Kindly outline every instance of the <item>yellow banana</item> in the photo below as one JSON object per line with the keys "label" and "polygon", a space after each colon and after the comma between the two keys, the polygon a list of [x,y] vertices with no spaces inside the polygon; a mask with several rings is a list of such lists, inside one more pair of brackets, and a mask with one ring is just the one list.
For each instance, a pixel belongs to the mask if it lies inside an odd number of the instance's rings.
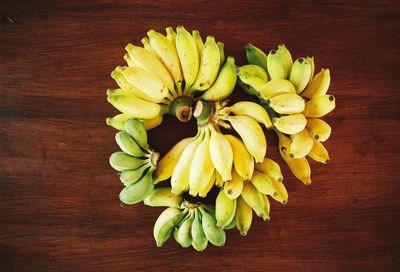
{"label": "yellow banana", "polygon": [[259,88],[268,82],[269,78],[267,73],[264,69],[257,65],[251,64],[250,64],[239,67],[237,73],[239,85],[247,92],[251,95],[256,95]]}
{"label": "yellow banana", "polygon": [[146,130],[150,130],[158,126],[162,123],[163,119],[163,115],[161,114],[160,114],[154,118],[146,120],[142,120],[144,126]]}
{"label": "yellow banana", "polygon": [[155,207],[171,207],[180,208],[182,203],[182,198],[181,196],[177,196],[171,193],[171,191],[169,187],[162,187],[160,188],[156,188],[152,191],[150,195],[146,197],[143,201],[145,205]]}
{"label": "yellow banana", "polygon": [[283,183],[275,180],[272,180],[274,186],[277,193],[277,194],[271,196],[273,199],[285,205],[288,201],[288,193]]}
{"label": "yellow banana", "polygon": [[124,59],[127,63],[129,67],[134,67],[135,65],[131,59],[129,55],[129,54],[126,53],[123,57]]}
{"label": "yellow banana", "polygon": [[277,193],[274,187],[272,182],[273,178],[257,170],[255,170],[252,179],[251,177],[251,182],[257,190],[263,194],[272,195],[276,195]]}
{"label": "yellow banana", "polygon": [[272,128],[272,122],[266,110],[259,104],[254,102],[246,101],[240,101],[229,107],[228,108],[229,112],[230,112],[236,115],[244,115],[252,118],[258,122],[262,124],[268,129]]}
{"label": "yellow banana", "polygon": [[262,195],[264,206],[264,211],[262,215],[264,221],[266,221],[270,220],[270,205],[268,197],[266,195]]}
{"label": "yellow banana", "polygon": [[290,93],[295,94],[296,90],[294,86],[290,81],[283,79],[275,79],[271,80],[265,84],[256,89],[260,98],[267,99],[282,94],[286,94]]}
{"label": "yellow banana", "polygon": [[308,154],[309,157],[316,161],[324,164],[328,164],[330,161],[329,154],[327,150],[323,145],[322,143],[314,139],[313,140],[314,142],[311,150]]}
{"label": "yellow banana", "polygon": [[295,61],[293,65],[290,73],[289,80],[292,82],[296,89],[297,94],[301,93],[308,84],[310,80],[312,69],[311,64],[304,58],[300,58]]}
{"label": "yellow banana", "polygon": [[233,161],[234,167],[236,171],[243,179],[248,180],[252,177],[254,169],[254,161],[252,155],[247,151],[246,147],[242,141],[237,137],[232,135],[225,135],[225,136],[228,140],[232,148],[233,152]]}
{"label": "yellow banana", "polygon": [[331,132],[331,128],[328,123],[320,119],[308,118],[306,127],[310,133],[317,140],[321,142],[323,142],[327,140],[330,136]]}
{"label": "yellow banana", "polygon": [[144,48],[153,55],[158,58],[158,55],[157,54],[152,47],[151,47],[149,38],[145,37],[141,39],[141,41],[143,45]]}
{"label": "yellow banana", "polygon": [[140,119],[150,119],[154,118],[158,116],[161,110],[161,106],[158,104],[146,101],[135,96],[115,95],[107,97],[108,102],[121,112]]}
{"label": "yellow banana", "polygon": [[208,181],[203,184],[202,183],[198,193],[199,196],[204,198],[205,197],[206,197],[208,193],[212,188],[216,181],[216,172],[217,171],[213,170],[213,174],[211,176]]}
{"label": "yellow banana", "polygon": [[216,199],[215,206],[215,215],[217,222],[217,226],[221,228],[223,228],[229,224],[233,219],[235,215],[236,209],[236,199],[229,199],[223,191],[221,189]]}
{"label": "yellow banana", "polygon": [[200,56],[203,49],[204,45],[204,44],[202,39],[198,30],[193,30],[192,33],[192,35],[196,43],[199,54]]}
{"label": "yellow banana", "polygon": [[309,56],[307,57],[306,58],[307,62],[310,64],[311,68],[311,72],[308,84],[309,86],[314,76],[315,68],[314,62],[314,58],[313,56]]}
{"label": "yellow banana", "polygon": [[235,216],[235,223],[236,227],[239,231],[242,236],[246,236],[248,231],[250,228],[252,221],[252,208],[244,201],[242,197],[237,198],[237,204]]}
{"label": "yellow banana", "polygon": [[283,178],[279,164],[274,161],[273,160],[268,158],[264,158],[263,162],[259,163],[255,165],[255,169],[261,172],[270,176],[276,180],[280,182],[284,181],[283,180]]}
{"label": "yellow banana", "polygon": [[215,184],[216,186],[222,188],[220,187],[224,186],[224,182],[220,174],[216,171],[215,172]]}
{"label": "yellow banana", "polygon": [[253,209],[258,216],[263,216],[264,212],[264,204],[263,195],[254,187],[250,181],[246,181],[248,182],[244,182],[243,190],[242,191],[241,196],[246,203]]}
{"label": "yellow banana", "polygon": [[268,105],[276,112],[282,114],[291,114],[300,113],[304,110],[305,104],[304,100],[298,95],[296,94],[282,94],[269,98],[267,101]]}
{"label": "yellow banana", "polygon": [[250,43],[246,45],[246,56],[249,64],[253,64],[259,66],[265,70],[266,72],[267,70],[267,60],[268,58],[266,54],[260,49]]}
{"label": "yellow banana", "polygon": [[219,46],[220,58],[220,66],[221,68],[224,63],[225,61],[224,43],[220,42],[217,42],[218,48]]}
{"label": "yellow banana", "polygon": [[172,42],[175,47],[176,45],[176,39],[177,35],[173,28],[171,27],[167,27],[166,30],[166,35],[167,39]]}
{"label": "yellow banana", "polygon": [[291,142],[290,149],[290,154],[289,152],[290,157],[294,158],[298,158],[305,157],[311,150],[313,146],[313,138],[310,134],[307,129],[305,129],[300,132],[291,136],[292,144]]}
{"label": "yellow banana", "polygon": [[330,77],[330,73],[329,69],[326,69],[322,68],[320,72],[314,76],[314,77],[309,85],[301,94],[301,96],[311,99],[315,97],[321,96],[326,94],[328,90],[330,83],[331,78]]}
{"label": "yellow banana", "polygon": [[286,134],[295,134],[300,132],[305,128],[307,121],[307,120],[303,114],[299,113],[297,114],[288,115],[277,118],[273,118],[272,120],[274,127],[275,127],[280,131]]}
{"label": "yellow banana", "polygon": [[211,159],[216,170],[221,176],[223,181],[231,180],[231,175],[233,160],[233,155],[232,148],[228,140],[224,136],[224,135],[216,131],[210,124],[211,132],[211,136],[209,146],[209,152],[211,156]]}
{"label": "yellow banana", "polygon": [[134,118],[134,116],[125,113],[121,113],[113,117],[110,117],[106,119],[106,124],[118,130],[124,130],[125,126],[125,121],[131,118]]}
{"label": "yellow banana", "polygon": [[287,49],[283,43],[278,46],[278,50],[271,50],[268,55],[267,60],[268,73],[269,73],[271,79],[287,79],[289,76],[293,63],[292,58],[290,53]]}
{"label": "yellow banana", "polygon": [[321,96],[315,97],[305,103],[305,108],[303,114],[307,117],[313,117],[318,118],[324,116],[330,112],[335,108],[335,97],[332,95],[323,95]]}
{"label": "yellow banana", "polygon": [[235,199],[239,197],[243,189],[243,185],[244,181],[242,177],[241,178],[235,170],[232,170],[232,179],[229,181],[225,182],[224,187],[223,189],[227,197],[231,199]]}

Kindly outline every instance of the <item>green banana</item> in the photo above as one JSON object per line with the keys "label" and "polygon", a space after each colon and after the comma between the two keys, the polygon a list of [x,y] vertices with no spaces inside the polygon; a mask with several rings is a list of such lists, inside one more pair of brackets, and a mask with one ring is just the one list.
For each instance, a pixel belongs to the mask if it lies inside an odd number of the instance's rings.
{"label": "green banana", "polygon": [[263,68],[266,72],[268,68],[267,65],[267,60],[268,58],[266,54],[260,49],[250,43],[246,45],[246,56],[249,64],[252,64],[260,66],[262,68]]}
{"label": "green banana", "polygon": [[120,132],[116,133],[115,138],[118,145],[122,151],[130,155],[134,156],[139,157],[144,155],[144,153],[140,147],[125,130]]}
{"label": "green banana", "polygon": [[125,128],[125,121],[131,118],[133,118],[133,116],[128,114],[122,113],[112,117],[108,117],[106,120],[106,124],[118,130],[124,130]]}
{"label": "green banana", "polygon": [[216,199],[215,205],[215,209],[217,225],[218,227],[223,228],[227,226],[231,222],[234,217],[236,208],[236,199],[230,199],[225,193],[223,189],[221,189]]}
{"label": "green banana", "polygon": [[226,236],[224,230],[218,227],[217,228],[217,223],[215,218],[204,210],[202,207],[199,208],[202,214],[202,224],[203,230],[205,234],[210,243],[216,246],[222,246],[224,245],[226,240]]}
{"label": "green banana", "polygon": [[172,232],[174,229],[175,225],[177,225],[184,216],[185,214],[186,213],[181,210],[173,207],[169,207],[162,212],[156,221],[153,231],[153,235],[155,239],[157,246],[159,247],[163,246],[170,236]]}
{"label": "green banana", "polygon": [[195,212],[195,216],[192,225],[191,231],[192,241],[192,245],[197,251],[201,251],[205,249],[208,243],[208,239],[205,235],[202,225],[200,212],[196,208]]}
{"label": "green banana", "polygon": [[154,187],[154,184],[152,179],[152,175],[151,173],[147,173],[147,174],[140,179],[140,180],[135,183],[130,185],[130,186],[124,188],[120,193],[119,197],[122,202],[126,204],[134,204],[139,202],[146,198],[152,191]]}
{"label": "green banana", "polygon": [[129,170],[136,169],[140,167],[146,163],[147,162],[143,159],[134,157],[127,154],[123,152],[118,151],[111,154],[109,161],[110,165],[116,170],[121,172],[124,171]]}
{"label": "green banana", "polygon": [[141,122],[137,119],[131,118],[133,119],[128,119],[125,123],[125,129],[128,134],[135,140],[138,145],[144,149],[148,149],[149,148],[146,130],[142,122]]}
{"label": "green banana", "polygon": [[128,186],[140,180],[150,167],[151,166],[147,163],[136,169],[124,171],[120,174],[120,179],[124,186]]}
{"label": "green banana", "polygon": [[189,211],[188,217],[187,215],[186,218],[182,220],[178,226],[174,231],[174,237],[177,242],[184,248],[191,246],[192,242],[191,230],[194,218],[194,213],[193,211]]}

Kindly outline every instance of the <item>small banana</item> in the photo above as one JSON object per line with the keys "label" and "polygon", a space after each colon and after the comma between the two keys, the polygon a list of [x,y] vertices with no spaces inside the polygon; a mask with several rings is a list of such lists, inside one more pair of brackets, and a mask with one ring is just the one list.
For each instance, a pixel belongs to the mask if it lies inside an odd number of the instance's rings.
{"label": "small banana", "polygon": [[329,154],[327,150],[323,145],[322,143],[314,139],[313,140],[313,145],[311,150],[308,154],[309,157],[316,161],[324,164],[328,164],[330,161]]}
{"label": "small banana", "polygon": [[223,181],[227,181],[231,179],[231,173],[233,161],[233,153],[232,148],[228,140],[221,133],[216,131],[212,126],[210,126],[211,130],[211,136],[209,146],[209,152],[211,156],[211,159],[216,170],[221,176]]}
{"label": "small banana", "polygon": [[171,192],[170,188],[165,187],[163,188],[156,188],[152,191],[150,195],[146,197],[143,201],[145,205],[155,207],[170,207],[181,208],[182,198],[183,197],[175,195]]}
{"label": "small banana", "polygon": [[202,208],[201,207],[199,208],[202,214],[202,225],[204,233],[210,243],[216,246],[224,246],[226,240],[226,236],[224,230],[221,228],[217,227],[217,223],[215,217],[210,214]]}
{"label": "small banana", "polygon": [[266,71],[268,70],[267,63],[268,56],[260,49],[250,43],[246,45],[246,56],[249,64],[252,64],[260,66],[262,68]]}
{"label": "small banana", "polygon": [[218,172],[219,171],[215,171],[215,185],[220,188],[224,185],[224,182],[221,176]]}
{"label": "small banana", "polygon": [[233,91],[236,84],[236,70],[235,61],[233,57],[228,57],[225,63],[222,67],[213,85],[208,89],[204,93],[201,97],[203,100],[210,101],[220,101],[228,97]]}
{"label": "small banana", "polygon": [[231,199],[225,194],[224,190],[220,190],[215,202],[215,212],[217,224],[218,227],[223,228],[229,224],[233,219],[235,215],[236,207],[236,199]]}
{"label": "small banana", "polygon": [[189,216],[186,217],[179,223],[178,228],[175,229],[174,233],[174,237],[177,242],[183,247],[186,248],[190,246],[191,246],[192,242],[191,231],[192,225],[194,218],[194,214],[195,213],[190,210],[189,212]]}
{"label": "small banana", "polygon": [[320,119],[308,118],[306,127],[310,133],[317,140],[321,142],[323,142],[327,140],[330,136],[331,132],[331,128],[328,123]]}
{"label": "small banana", "polygon": [[198,194],[200,197],[205,198],[210,190],[211,190],[214,185],[216,181],[216,172],[217,171],[213,170],[213,174],[211,176],[208,181],[203,184],[201,184]]}
{"label": "small banana", "polygon": [[225,61],[224,44],[225,43],[220,42],[217,42],[218,48],[219,46],[220,58],[220,66],[221,68],[224,63]]}
{"label": "small banana", "polygon": [[253,185],[250,181],[246,181],[248,182],[244,182],[243,190],[241,194],[241,196],[246,203],[253,209],[258,216],[262,217],[264,213],[264,203],[262,195]]}
{"label": "small banana", "polygon": [[310,64],[311,68],[311,72],[308,84],[309,86],[314,76],[315,68],[314,62],[314,58],[313,56],[309,56],[307,57],[306,58],[307,62]]}
{"label": "small banana", "polygon": [[328,90],[330,83],[331,79],[330,77],[330,73],[329,69],[326,69],[322,68],[320,72],[314,76],[309,85],[301,94],[301,96],[311,99],[315,97],[322,96],[326,94]]}
{"label": "small banana", "polygon": [[139,98],[135,96],[116,95],[112,95],[107,97],[108,102],[121,112],[139,119],[150,119],[154,118],[160,114],[161,110],[161,105],[147,101]]}
{"label": "small banana", "polygon": [[197,77],[191,88],[192,91],[203,91],[209,88],[214,82],[217,77],[219,71],[220,65],[220,53],[219,48],[213,36],[208,36],[204,45],[203,49],[201,53],[201,58],[199,70]]}
{"label": "small banana", "polygon": [[277,118],[273,118],[272,120],[274,127],[275,127],[280,131],[286,134],[295,134],[300,132],[305,128],[307,121],[307,120],[303,114],[299,113],[297,114],[288,115]]}
{"label": "small banana", "polygon": [[244,144],[238,137],[231,135],[225,135],[226,139],[227,138],[231,145],[233,153],[233,163],[236,171],[239,176],[246,180],[248,180],[252,177],[254,169],[254,161],[252,156],[247,150]]}
{"label": "small banana", "polygon": [[150,169],[150,165],[146,163],[146,164],[143,165],[136,169],[135,169],[124,171],[120,174],[120,179],[124,186],[128,186],[138,181],[143,177],[145,173],[153,170],[148,170]]}
{"label": "small banana", "polygon": [[126,204],[134,204],[139,202],[146,198],[152,191],[154,187],[154,184],[152,180],[151,173],[147,173],[149,174],[144,175],[140,180],[124,188],[120,193],[119,197],[121,201],[122,202]]}
{"label": "small banana", "polygon": [[176,48],[176,41],[177,35],[173,28],[172,27],[168,27],[164,30],[166,30],[166,36],[169,41],[171,41]]}
{"label": "small banana", "polygon": [[252,208],[245,202],[241,196],[237,200],[237,204],[235,216],[235,223],[236,227],[239,231],[242,236],[246,236],[249,229],[250,229],[252,221]]}
{"label": "small banana", "polygon": [[114,152],[110,157],[109,162],[112,167],[116,170],[121,172],[138,168],[147,163],[146,162],[146,161],[141,158],[134,157],[127,154],[119,151],[120,152]]}
{"label": "small banana", "polygon": [[265,136],[263,131],[259,124],[252,118],[242,115],[237,115],[235,116],[229,116],[228,119],[232,126],[242,139],[249,153],[254,157],[256,162],[262,162],[265,156],[267,148],[267,144]]}
{"label": "small banana", "polygon": [[281,58],[283,63],[284,63],[285,69],[286,78],[288,78],[291,70],[292,69],[293,61],[291,54],[288,49],[287,49],[283,43],[282,43],[278,45],[278,49],[277,51]]}
{"label": "small banana", "polygon": [[264,108],[260,105],[258,103],[247,101],[241,101],[236,103],[229,107],[227,107],[228,111],[236,115],[244,115],[252,118],[258,122],[262,124],[268,129],[272,128],[272,123],[270,118],[268,114]]}
{"label": "small banana", "polygon": [[266,195],[262,195],[263,200],[264,204],[264,209],[263,213],[261,217],[262,217],[264,221],[266,221],[270,220],[270,205],[268,197]]}
{"label": "small banana", "polygon": [[290,81],[283,79],[275,79],[271,80],[265,84],[256,89],[259,97],[263,99],[268,99],[275,96],[283,94],[295,94],[296,90],[294,86]]}
{"label": "small banana", "polygon": [[290,93],[291,94],[282,94],[272,97],[267,100],[268,105],[276,112],[282,114],[292,114],[299,113],[303,112],[303,111],[305,107],[305,103],[303,99],[299,95]]}
{"label": "small banana", "polygon": [[200,56],[202,51],[203,50],[204,44],[202,39],[200,35],[200,32],[197,30],[193,30],[192,33],[192,35],[196,43],[199,54]]}
{"label": "small banana", "polygon": [[195,210],[195,215],[194,220],[192,224],[191,234],[192,238],[192,245],[197,251],[201,251],[205,249],[208,243],[208,240],[204,232],[201,220],[201,215],[198,209]]}
{"label": "small banana", "polygon": [[250,64],[239,67],[237,73],[239,85],[249,94],[252,95],[256,95],[259,88],[268,82],[269,78],[267,73],[264,69],[257,65],[253,64]]}
{"label": "small banana", "polygon": [[112,117],[110,117],[106,119],[106,124],[120,131],[125,129],[125,121],[128,119],[133,118],[133,116],[128,114],[122,113]]}
{"label": "small banana", "polygon": [[289,80],[292,82],[296,89],[297,94],[301,93],[305,88],[308,84],[312,75],[311,76],[312,69],[311,65],[307,60],[306,58],[300,58],[295,61],[293,65],[290,73]]}
{"label": "small banana", "polygon": [[225,182],[223,190],[227,197],[231,199],[237,199],[240,195],[243,189],[243,185],[244,181],[242,177],[239,176],[237,172],[233,169],[232,172],[232,179],[229,181]]}
{"label": "small banana", "polygon": [[273,178],[257,170],[256,169],[251,180],[251,182],[257,190],[263,194],[272,195],[277,195],[277,193],[274,187],[272,182]]}
{"label": "small banana", "polygon": [[275,180],[273,180],[273,184],[277,193],[277,194],[271,196],[273,199],[285,205],[288,201],[288,193],[283,183]]}
{"label": "small banana", "polygon": [[150,130],[154,128],[159,126],[162,122],[163,120],[163,116],[164,115],[160,114],[155,117],[151,119],[145,119],[141,120],[146,130]]}
{"label": "small banana", "polygon": [[255,169],[261,172],[270,176],[281,183],[283,181],[283,177],[279,164],[274,161],[273,160],[268,158],[264,158],[263,162],[259,163],[255,165]]}
{"label": "small banana", "polygon": [[153,230],[153,235],[155,239],[157,246],[159,247],[163,246],[170,236],[172,232],[174,229],[175,225],[177,225],[184,216],[186,214],[181,210],[173,207],[169,207],[163,211],[157,219]]}
{"label": "small banana", "polygon": [[335,107],[335,97],[332,95],[323,95],[321,96],[315,97],[305,103],[305,108],[303,114],[307,117],[313,117],[318,118],[326,115],[332,111]]}
{"label": "small banana", "polygon": [[151,46],[150,41],[148,37],[145,37],[141,39],[142,44],[145,49],[156,57],[158,58],[158,55],[157,54]]}
{"label": "small banana", "polygon": [[147,134],[146,130],[142,122],[141,123],[138,119],[132,118],[133,119],[128,119],[125,123],[125,130],[141,148],[145,149],[149,149]]}
{"label": "small banana", "polygon": [[290,154],[289,152],[290,157],[294,158],[298,158],[305,157],[311,150],[313,146],[313,138],[310,134],[307,129],[305,129],[300,132],[291,136],[292,144],[291,142],[290,149]]}
{"label": "small banana", "polygon": [[121,131],[117,133],[116,132],[115,138],[116,142],[122,151],[132,156],[134,156],[139,157],[144,155],[143,151],[137,143],[132,138],[126,131]]}
{"label": "small banana", "polygon": [[269,53],[267,57],[267,62],[268,72],[271,79],[287,79],[289,76],[292,66],[293,63],[292,58],[290,53],[283,44],[280,44],[277,50],[271,50]]}

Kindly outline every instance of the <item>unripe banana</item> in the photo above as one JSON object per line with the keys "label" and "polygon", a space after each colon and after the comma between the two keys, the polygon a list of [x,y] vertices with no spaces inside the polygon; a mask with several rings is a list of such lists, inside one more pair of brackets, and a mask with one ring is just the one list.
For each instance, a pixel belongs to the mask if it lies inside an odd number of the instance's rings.
{"label": "unripe banana", "polygon": [[174,169],[183,151],[194,139],[194,137],[189,137],[191,138],[186,138],[180,141],[173,147],[171,149],[159,162],[155,171],[154,176],[154,183],[156,184],[161,181],[165,180],[171,177]]}
{"label": "unripe banana", "polygon": [[248,180],[252,177],[254,169],[254,161],[252,156],[247,150],[244,144],[238,137],[231,135],[225,135],[226,139],[227,138],[231,145],[233,153],[233,163],[236,171],[243,179]]}
{"label": "unripe banana", "polygon": [[219,71],[220,65],[220,53],[219,48],[213,36],[208,36],[205,43],[201,54],[201,58],[199,71],[197,77],[195,81],[191,87],[191,90],[196,91],[203,91],[209,88],[214,82],[217,77]]}
{"label": "unripe banana", "polygon": [[284,205],[287,204],[288,200],[288,193],[283,183],[275,180],[273,180],[273,182],[275,189],[277,192],[277,194],[275,195],[270,196],[275,200],[279,202]]}
{"label": "unripe banana", "polygon": [[274,79],[261,86],[257,89],[258,95],[260,98],[264,99],[268,99],[270,98],[278,95],[291,93],[294,94],[296,93],[296,90],[294,86],[290,81],[283,79]]}
{"label": "unripe banana", "polygon": [[290,149],[290,157],[294,158],[298,158],[305,157],[311,150],[313,146],[313,138],[310,134],[307,129],[305,129],[297,134],[291,135],[292,144],[291,142]]}
{"label": "unripe banana", "polygon": [[209,89],[205,91],[201,98],[208,101],[220,101],[228,97],[233,91],[236,84],[236,70],[235,61],[233,57],[228,57],[225,63],[222,67],[219,73],[217,78],[214,83]]}
{"label": "unripe banana", "polygon": [[221,42],[217,42],[218,48],[219,46],[220,58],[220,67],[222,67],[225,61],[224,45],[225,44]]}
{"label": "unripe banana", "polygon": [[321,142],[323,142],[327,140],[330,136],[331,132],[331,128],[328,123],[320,119],[308,118],[306,127],[310,133],[317,140]]}
{"label": "unripe banana", "polygon": [[112,117],[110,117],[106,119],[106,124],[118,130],[124,130],[125,128],[125,121],[128,119],[133,118],[133,116],[128,114],[122,113]]}
{"label": "unripe banana", "polygon": [[316,161],[324,164],[328,164],[330,161],[329,154],[327,150],[323,145],[322,143],[314,139],[313,140],[313,146],[311,150],[308,154],[309,157]]}
{"label": "unripe banana", "polygon": [[216,246],[222,246],[224,245],[226,240],[226,236],[224,230],[218,227],[217,228],[217,224],[216,219],[202,208],[200,208],[200,210],[202,214],[202,224],[203,230],[206,236],[210,243]]}
{"label": "unripe banana", "polygon": [[267,148],[267,142],[263,131],[259,124],[252,118],[242,115],[237,115],[235,116],[229,116],[229,119],[228,119],[232,126],[242,139],[249,153],[254,157],[256,162],[262,162],[265,156]]}
{"label": "unripe banana", "polygon": [[176,48],[176,39],[177,35],[173,28],[171,27],[167,27],[166,30],[166,36],[169,41],[171,41]]}
{"label": "unripe banana", "polygon": [[295,134],[300,132],[305,128],[307,121],[307,120],[303,114],[299,113],[300,114],[295,114],[284,116],[277,118],[273,118],[272,122],[275,127],[280,131],[286,134]]}
{"label": "unripe banana", "polygon": [[116,96],[112,95],[107,98],[107,101],[111,104],[117,109],[123,113],[142,119],[150,119],[154,118],[159,115],[161,110],[161,106],[155,103],[149,102],[145,100],[139,98],[135,96],[116,95]]}
{"label": "unripe banana", "polygon": [[204,44],[202,39],[198,30],[193,30],[192,33],[192,35],[196,43],[199,54],[200,56],[203,49],[204,45]]}
{"label": "unripe banana", "polygon": [[253,175],[251,182],[257,190],[263,194],[272,195],[277,195],[277,193],[274,187],[272,182],[273,178],[257,170],[256,170]]}
{"label": "unripe banana", "polygon": [[330,83],[331,79],[330,77],[330,73],[329,69],[326,69],[322,68],[320,72],[314,76],[314,77],[309,85],[301,94],[301,96],[311,99],[315,97],[323,96],[327,93]]}
{"label": "unripe banana", "polygon": [[303,114],[307,117],[313,117],[318,118],[326,115],[330,112],[335,108],[335,97],[332,95],[323,95],[321,96],[315,97],[305,103],[305,108]]}
{"label": "unripe banana", "polygon": [[171,188],[156,188],[152,191],[150,195],[146,197],[143,201],[145,205],[155,207],[171,207],[180,208],[181,206],[182,201],[182,197],[173,194],[170,189]]}
{"label": "unripe banana", "polygon": [[138,119],[132,118],[133,119],[128,119],[125,123],[125,130],[135,141],[138,145],[144,149],[148,149],[149,148],[146,130],[142,122],[141,123]]}
{"label": "unripe banana", "polygon": [[266,221],[270,220],[270,205],[268,197],[266,195],[262,195],[264,205],[264,209],[263,213],[261,217],[263,217],[263,220]]}
{"label": "unripe banana", "polygon": [[122,151],[132,156],[134,156],[139,157],[144,155],[144,153],[140,147],[125,130],[120,132],[116,133],[115,138],[116,142]]}
{"label": "unripe banana", "polygon": [[120,193],[119,197],[121,201],[122,202],[126,204],[134,204],[139,202],[146,198],[152,191],[154,187],[154,184],[151,175],[151,173],[149,173],[144,176],[138,181],[129,186],[124,188]]}
{"label": "unripe banana", "polygon": [[171,207],[169,207],[162,212],[156,221],[155,226],[154,224],[153,234],[156,241],[157,246],[159,247],[163,246],[168,239],[174,228],[184,216],[184,213],[179,209]]}
{"label": "unripe banana", "polygon": [[262,106],[257,103],[248,101],[240,101],[229,107],[228,108],[230,112],[236,115],[244,115],[252,118],[258,122],[262,124],[268,129],[272,128],[272,123],[270,118],[267,112]]}
{"label": "unripe banana", "polygon": [[268,175],[278,181],[281,182],[283,181],[283,177],[279,164],[274,161],[273,160],[268,158],[264,158],[263,162],[255,165],[255,169],[263,173]]}
{"label": "unripe banana", "polygon": [[183,247],[186,248],[190,246],[191,246],[192,242],[191,231],[192,225],[194,218],[194,213],[192,212],[187,218],[182,220],[179,225],[178,228],[175,229],[174,233],[174,237],[177,242]]}
{"label": "unripe banana", "polygon": [[192,245],[197,251],[201,251],[205,249],[207,245],[208,241],[207,237],[205,235],[202,225],[200,212],[199,212],[197,208],[195,211],[195,215],[194,220],[192,224],[191,234],[192,238]]}
{"label": "unripe banana", "polygon": [[235,216],[235,223],[236,227],[239,231],[242,236],[246,236],[249,229],[250,229],[252,221],[252,208],[245,202],[241,196],[237,200],[237,206]]}
{"label": "unripe banana", "polygon": [[282,114],[292,114],[299,113],[303,112],[305,105],[303,98],[296,94],[281,94],[276,96],[272,97],[267,100],[268,105],[276,112]]}
{"label": "unripe banana", "polygon": [[114,152],[110,157],[109,162],[112,167],[116,170],[121,172],[124,171],[129,170],[136,169],[140,167],[146,163],[146,161],[140,158],[137,158],[129,155],[123,152],[118,151],[120,152]]}
{"label": "unripe banana", "polygon": [[264,212],[264,204],[262,194],[254,187],[250,181],[246,181],[248,182],[244,182],[243,191],[242,190],[241,196],[246,203],[253,209],[258,216],[263,216]]}
{"label": "unripe banana", "polygon": [[150,119],[145,119],[141,120],[146,130],[150,130],[154,128],[159,126],[162,122],[163,120],[163,116],[164,115],[160,114],[154,118]]}
{"label": "unripe banana", "polygon": [[194,240],[192,242],[192,246],[195,250],[200,252],[203,251],[204,251],[208,244],[208,240],[206,238],[202,244],[200,244]]}
{"label": "unripe banana", "polygon": [[235,226],[235,218],[231,221],[232,222],[228,224],[224,229],[228,230],[231,229],[235,228],[236,224]]}
{"label": "unripe banana", "polygon": [[250,43],[246,45],[246,56],[249,64],[252,64],[257,65],[264,69],[266,72],[267,70],[267,55],[260,49]]}
{"label": "unripe banana", "polygon": [[147,163],[136,169],[124,171],[120,174],[120,179],[124,186],[128,186],[140,180],[150,167]]}
{"label": "unripe banana", "polygon": [[224,190],[220,190],[220,191],[216,199],[215,205],[215,209],[217,225],[218,227],[223,228],[229,224],[231,222],[235,215],[236,207],[236,199],[230,199],[224,192]]}
{"label": "unripe banana", "polygon": [[233,200],[233,199],[237,199],[240,195],[243,189],[243,185],[244,181],[242,177],[239,176],[237,172],[233,169],[232,172],[232,179],[229,181],[225,182],[223,190],[227,197]]}
{"label": "unripe banana", "polygon": [[268,75],[264,69],[257,65],[251,64],[250,64],[239,67],[237,72],[238,80],[239,85],[249,94],[252,95],[256,95],[259,88],[268,82],[268,79],[269,81]]}
{"label": "unripe banana", "polygon": [[304,58],[298,58],[294,63],[291,70],[290,74],[289,79],[293,84],[295,86],[297,94],[301,93],[308,84],[310,80],[312,69],[311,64]]}
{"label": "unripe banana", "polygon": [[233,155],[232,148],[228,140],[221,133],[216,131],[212,126],[211,128],[211,136],[209,146],[209,152],[211,156],[211,159],[213,163],[215,168],[221,176],[223,181],[227,181],[231,179],[231,173],[233,161]]}

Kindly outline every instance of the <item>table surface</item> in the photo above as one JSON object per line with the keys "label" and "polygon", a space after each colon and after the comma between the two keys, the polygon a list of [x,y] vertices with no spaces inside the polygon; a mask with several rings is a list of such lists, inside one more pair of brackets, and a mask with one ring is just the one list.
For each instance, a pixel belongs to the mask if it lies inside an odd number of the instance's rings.
{"label": "table surface", "polygon": [[[282,2],[244,1],[234,4],[230,1],[161,1],[61,1],[4,1],[0,2],[0,16],[9,16],[13,22],[3,17],[0,30],[0,271],[197,271],[266,271],[393,271],[399,268],[400,244],[400,181],[399,177],[400,125],[399,57],[400,53],[400,7],[397,1],[324,1],[321,5],[302,0],[296,5]],[[312,163],[312,186],[304,186],[291,175],[277,154],[275,134],[267,133],[269,148],[267,155],[281,163],[290,197],[287,206],[272,203],[270,223],[255,219],[247,237],[243,238],[235,231],[228,231],[227,244],[222,248],[209,246],[205,252],[198,253],[191,249],[183,249],[171,239],[163,248],[156,248],[152,233],[153,225],[162,208],[152,208],[141,205],[121,207],[118,197],[121,186],[114,170],[109,167],[108,156],[118,149],[114,141],[115,130],[105,125],[105,118],[117,113],[106,101],[105,89],[116,86],[109,74],[115,66],[123,64],[124,47],[128,42],[138,43],[150,28],[162,31],[169,26],[185,25],[189,29],[199,29],[204,36],[210,34],[225,43],[226,54],[234,56],[238,64],[245,64],[244,46],[248,41],[268,51],[283,41],[296,57],[314,54],[317,68],[329,67],[333,78],[329,92],[337,97],[337,109],[326,118],[333,128],[333,133],[326,145],[333,161],[328,166]],[[149,132],[151,146],[163,154],[179,139],[192,135],[196,131],[194,122],[183,124],[167,117],[160,127]],[[238,88],[232,98],[240,96]]]}

